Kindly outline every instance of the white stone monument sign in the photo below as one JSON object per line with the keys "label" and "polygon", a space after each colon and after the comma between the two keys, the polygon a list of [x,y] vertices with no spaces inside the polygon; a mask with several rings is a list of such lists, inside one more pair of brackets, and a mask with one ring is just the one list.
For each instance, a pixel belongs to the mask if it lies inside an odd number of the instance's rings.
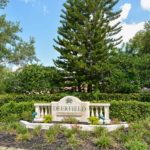
{"label": "white stone monument sign", "polygon": [[89,121],[86,119],[89,118],[89,102],[81,102],[78,98],[71,96],[67,96],[63,98],[58,102],[53,102],[51,103],[52,111],[53,120],[56,121],[61,121],[66,117],[73,117],[80,121],[81,122],[85,122]]}
{"label": "white stone monument sign", "polygon": [[35,110],[37,114],[34,120],[34,121],[39,122],[43,121],[43,117],[46,115],[52,115],[53,119],[53,121],[61,121],[65,118],[67,117],[71,117],[75,118],[80,122],[88,122],[88,118],[92,116],[99,117],[99,116],[103,116],[105,120],[103,121],[107,124],[111,123],[110,122],[109,115],[109,108],[110,104],[106,103],[96,103],[84,102],[77,98],[78,97],[71,96],[67,96],[59,100],[58,102],[44,103],[36,103],[35,106]]}

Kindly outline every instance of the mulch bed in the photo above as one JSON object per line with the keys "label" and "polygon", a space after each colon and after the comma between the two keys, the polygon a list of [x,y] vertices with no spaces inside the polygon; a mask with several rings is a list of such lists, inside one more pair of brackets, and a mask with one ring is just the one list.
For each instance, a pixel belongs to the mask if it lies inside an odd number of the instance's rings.
{"label": "mulch bed", "polygon": [[67,141],[66,137],[62,134],[59,134],[57,137],[56,141],[52,143],[48,143],[42,135],[35,137],[34,136],[31,140],[23,142],[17,142],[16,140],[16,136],[15,134],[3,133],[5,132],[1,133],[0,134],[0,146],[8,147],[12,147],[17,148],[31,150],[76,150],[96,150],[100,149],[98,148],[90,142],[86,141],[77,147],[75,148],[70,147],[67,145]]}

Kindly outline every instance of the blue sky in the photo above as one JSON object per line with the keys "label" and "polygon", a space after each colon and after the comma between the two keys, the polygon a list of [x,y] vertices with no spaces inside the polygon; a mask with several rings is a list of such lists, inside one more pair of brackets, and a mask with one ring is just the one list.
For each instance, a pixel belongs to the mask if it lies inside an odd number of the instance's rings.
{"label": "blue sky", "polygon": [[[67,0],[10,0],[9,4],[8,5],[5,9],[0,11],[0,14],[6,14],[8,20],[21,22],[20,23],[20,27],[22,27],[23,31],[21,35],[24,40],[28,40],[30,36],[34,37],[36,42],[35,44],[37,57],[40,59],[40,63],[46,66],[50,66],[53,65],[53,59],[55,59],[58,55],[58,54],[54,49],[53,47],[54,43],[53,39],[56,38],[57,34],[57,29],[60,24],[59,22],[60,20],[61,9],[63,8],[63,3]],[[116,9],[122,9],[122,13],[120,19],[119,17],[119,21],[121,21],[123,28],[121,33],[119,34],[123,35],[123,41],[126,42],[135,35],[135,33],[141,29],[143,29],[144,22],[148,20],[150,20],[150,0],[120,0],[120,2],[116,5]]]}

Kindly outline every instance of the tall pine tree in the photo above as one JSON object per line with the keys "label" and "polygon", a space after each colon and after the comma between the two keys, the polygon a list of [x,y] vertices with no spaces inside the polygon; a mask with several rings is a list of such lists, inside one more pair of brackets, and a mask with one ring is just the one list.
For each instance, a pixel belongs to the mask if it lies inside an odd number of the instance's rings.
{"label": "tall pine tree", "polygon": [[55,39],[56,45],[53,47],[61,54],[54,62],[56,66],[66,71],[69,75],[69,76],[73,77],[76,82],[78,86],[78,91],[81,91],[81,85],[85,82],[88,86],[88,92],[92,92],[92,86],[102,84],[105,73],[108,67],[108,62],[113,50],[121,41],[121,37],[115,39],[115,35],[121,30],[120,23],[118,22],[113,25],[112,26],[112,22],[117,19],[120,15],[120,11],[114,11],[114,7],[119,0],[68,0],[64,5],[65,10],[62,10],[61,21],[62,26],[58,28],[58,32],[59,36]]}

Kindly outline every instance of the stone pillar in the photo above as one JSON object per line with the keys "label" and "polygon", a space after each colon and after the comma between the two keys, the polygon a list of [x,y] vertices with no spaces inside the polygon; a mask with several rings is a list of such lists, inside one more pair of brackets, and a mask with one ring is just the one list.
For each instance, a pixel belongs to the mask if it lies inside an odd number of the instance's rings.
{"label": "stone pillar", "polygon": [[51,102],[51,114],[53,118],[53,121],[61,121],[62,119],[63,118],[59,119],[61,118],[57,116],[57,110],[58,102]]}
{"label": "stone pillar", "polygon": [[83,102],[82,105],[82,107],[85,107],[85,111],[82,112],[82,115],[81,122],[88,122],[88,118],[90,117],[90,105],[89,104],[91,103],[87,102]]}
{"label": "stone pillar", "polygon": [[109,117],[109,106],[104,106],[104,112],[105,124],[110,124],[111,121]]}
{"label": "stone pillar", "polygon": [[33,105],[35,106],[35,111],[37,114],[34,119],[34,122],[42,122],[43,120],[43,119],[41,115],[40,105],[38,104]]}
{"label": "stone pillar", "polygon": [[35,111],[37,114],[35,118],[40,118],[40,110],[39,106],[35,106]]}

